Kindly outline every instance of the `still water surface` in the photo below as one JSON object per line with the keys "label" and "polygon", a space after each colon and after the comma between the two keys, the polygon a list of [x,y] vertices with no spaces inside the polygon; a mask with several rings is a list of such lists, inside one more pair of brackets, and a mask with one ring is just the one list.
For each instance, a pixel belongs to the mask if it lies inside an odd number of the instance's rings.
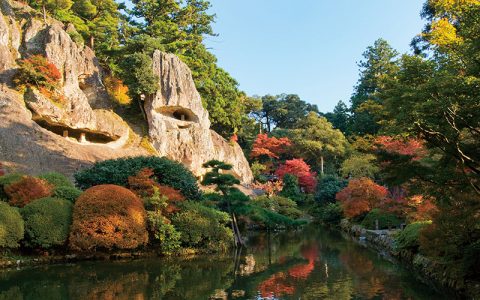
{"label": "still water surface", "polygon": [[326,231],[320,228],[309,227],[300,231],[266,234],[257,234],[249,238],[249,247],[237,256],[216,255],[186,259],[173,258],[163,259],[149,259],[126,262],[86,262],[64,265],[47,266],[18,270],[13,270],[0,272],[0,299],[20,299],[24,300],[57,299],[192,299],[362,299],[451,299],[452,297],[435,291],[418,281],[412,273],[383,259],[373,252],[345,239],[337,232]]}

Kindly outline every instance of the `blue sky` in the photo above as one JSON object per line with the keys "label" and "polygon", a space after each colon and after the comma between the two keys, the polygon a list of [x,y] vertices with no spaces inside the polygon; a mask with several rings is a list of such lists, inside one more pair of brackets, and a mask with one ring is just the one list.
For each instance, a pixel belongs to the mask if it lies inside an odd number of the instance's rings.
{"label": "blue sky", "polygon": [[384,38],[401,53],[410,52],[409,44],[412,38],[421,31],[424,23],[419,16],[424,0],[300,0],[296,1],[278,0],[210,0],[212,6],[211,11],[217,15],[214,31],[220,36],[207,38],[206,44],[218,58],[219,65],[228,71],[240,84],[240,88],[250,95],[256,95],[289,93],[298,94],[302,99],[319,106],[320,111],[331,111],[339,100],[348,101],[358,77],[358,68],[356,64],[367,47],[378,38]]}

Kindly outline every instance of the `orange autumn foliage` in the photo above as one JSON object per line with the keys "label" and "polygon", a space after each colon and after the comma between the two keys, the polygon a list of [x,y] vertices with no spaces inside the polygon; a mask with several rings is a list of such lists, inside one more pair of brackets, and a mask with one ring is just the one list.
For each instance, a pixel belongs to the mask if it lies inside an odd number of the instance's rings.
{"label": "orange autumn foliage", "polygon": [[295,286],[287,281],[288,277],[288,274],[284,272],[278,272],[270,277],[266,280],[261,283],[258,287],[258,289],[262,297],[269,297],[273,295],[277,296],[288,295],[293,295],[295,292]]}
{"label": "orange autumn foliage", "polygon": [[130,189],[141,198],[147,197],[151,197],[154,193],[154,188],[157,188],[159,193],[163,196],[167,198],[167,202],[168,204],[164,211],[167,214],[171,214],[179,210],[177,206],[178,203],[186,200],[180,191],[168,186],[158,184],[153,177],[154,173],[152,169],[148,168],[144,168],[138,172],[136,176],[130,176],[128,179]]}
{"label": "orange autumn foliage", "polygon": [[146,244],[148,240],[148,236],[146,228],[146,213],[143,203],[138,196],[129,190],[123,187],[114,185],[98,185],[88,189],[76,200],[73,213],[73,221],[70,234],[70,247],[74,250],[119,249],[133,249]]}
{"label": "orange autumn foliage", "polygon": [[165,196],[168,200],[168,204],[164,211],[167,214],[171,214],[179,211],[179,209],[177,205],[179,202],[185,201],[185,197],[181,194],[181,192],[171,187],[163,185],[156,185],[159,190],[160,195]]}
{"label": "orange autumn foliage", "polygon": [[377,184],[368,178],[351,179],[348,186],[336,194],[336,200],[342,204],[345,216],[352,218],[368,212],[375,208],[379,207],[388,194],[388,190],[384,187]]}
{"label": "orange autumn foliage", "polygon": [[122,105],[127,105],[131,103],[131,99],[128,94],[129,89],[128,88],[123,82],[122,80],[112,76],[107,76],[104,80],[104,84],[109,95],[118,103]]}
{"label": "orange autumn foliage", "polygon": [[8,197],[8,201],[10,205],[19,207],[23,207],[27,204],[37,199],[51,196],[53,192],[54,187],[45,180],[34,177],[29,176],[25,176],[20,180],[4,187],[4,190]]}
{"label": "orange autumn foliage", "polygon": [[426,155],[426,150],[424,146],[424,142],[422,140],[410,138],[411,139],[401,139],[389,136],[378,136],[374,142],[378,150],[382,150],[392,154],[396,154],[408,156],[411,156],[414,161],[420,159]]}
{"label": "orange autumn foliage", "polygon": [[266,156],[270,158],[279,158],[279,155],[285,153],[292,144],[288,138],[282,138],[270,137],[266,134],[258,134],[256,139],[253,145],[252,150],[250,156],[252,158],[257,158],[262,156]]}

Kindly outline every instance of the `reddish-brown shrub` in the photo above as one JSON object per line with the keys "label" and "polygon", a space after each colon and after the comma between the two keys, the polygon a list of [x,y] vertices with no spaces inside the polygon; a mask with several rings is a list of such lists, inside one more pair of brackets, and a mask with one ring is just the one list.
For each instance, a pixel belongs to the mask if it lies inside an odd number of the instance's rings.
{"label": "reddish-brown shrub", "polygon": [[151,197],[154,192],[153,186],[157,185],[154,179],[153,180],[154,173],[153,169],[149,168],[144,168],[138,172],[135,176],[129,176],[128,179],[129,188],[136,194],[140,197]]}
{"label": "reddish-brown shrub", "polygon": [[23,59],[18,62],[19,66],[19,70],[14,79],[14,82],[18,85],[34,85],[38,87],[45,87],[49,89],[54,89],[59,82],[62,77],[61,73],[58,69],[53,63],[49,62],[45,56],[39,55],[34,55],[27,58]]}
{"label": "reddish-brown shrub", "polygon": [[163,196],[165,196],[168,200],[168,204],[166,208],[165,209],[165,213],[167,214],[171,214],[176,212],[180,210],[177,206],[178,203],[185,200],[185,198],[181,193],[181,192],[171,187],[163,185],[156,185],[159,190],[159,193]]}
{"label": "reddish-brown shrub", "polygon": [[384,187],[377,184],[368,178],[361,178],[350,180],[348,186],[336,194],[336,200],[341,202],[346,217],[352,218],[362,214],[362,213],[366,213],[375,208],[379,207],[388,194],[388,190]]}
{"label": "reddish-brown shrub", "polygon": [[99,185],[88,189],[76,200],[73,213],[73,223],[71,227],[70,240],[70,247],[75,250],[118,249],[133,249],[146,244],[148,240],[148,236],[146,228],[146,212],[142,202],[139,197],[129,190],[123,187],[114,185]]}
{"label": "reddish-brown shrub", "polygon": [[15,182],[4,187],[5,192],[8,197],[9,204],[13,206],[22,207],[31,202],[37,199],[52,196],[54,187],[45,180],[34,177],[29,176],[25,176],[20,180]]}

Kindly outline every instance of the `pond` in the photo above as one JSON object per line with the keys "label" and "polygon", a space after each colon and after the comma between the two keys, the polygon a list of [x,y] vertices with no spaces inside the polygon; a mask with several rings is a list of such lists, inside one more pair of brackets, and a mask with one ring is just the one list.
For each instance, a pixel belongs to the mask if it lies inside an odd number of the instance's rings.
{"label": "pond", "polygon": [[262,233],[254,234],[249,238],[248,247],[235,255],[213,255],[191,258],[164,258],[129,261],[100,262],[98,261],[10,270],[0,272],[0,299],[21,299],[25,300],[56,299],[239,299],[453,299],[444,293],[439,293],[418,281],[411,272],[378,256],[375,252],[364,248],[349,240],[342,237],[340,233],[310,226],[302,230],[270,234]]}

